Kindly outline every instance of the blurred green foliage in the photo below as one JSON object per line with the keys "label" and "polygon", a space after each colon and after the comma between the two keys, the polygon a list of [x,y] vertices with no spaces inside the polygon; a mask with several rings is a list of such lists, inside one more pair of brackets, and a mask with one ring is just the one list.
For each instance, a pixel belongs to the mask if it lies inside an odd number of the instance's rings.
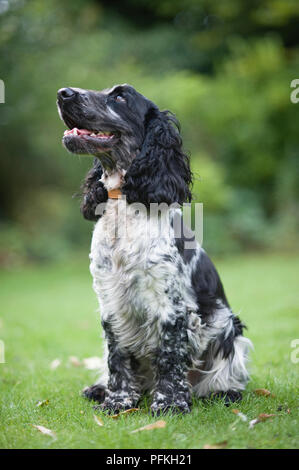
{"label": "blurred green foliage", "polygon": [[298,197],[299,137],[296,120],[299,106],[290,102],[291,81],[298,77],[299,55],[298,43],[299,5],[295,0],[281,0],[209,2],[205,0],[167,0],[77,1],[10,0],[0,4],[0,32],[1,78],[5,83],[5,104],[0,104],[0,195],[1,201],[0,224],[0,263],[9,265],[24,260],[46,260],[65,255],[76,246],[88,251],[91,227],[78,213],[79,198],[71,196],[78,192],[81,180],[91,163],[90,157],[69,156],[60,144],[64,126],[58,116],[56,108],[56,90],[65,86],[99,89],[127,81],[160,106],[174,111],[181,122],[185,148],[190,153],[194,177],[194,199],[204,203],[204,247],[216,254],[251,249],[294,248],[298,229]]}

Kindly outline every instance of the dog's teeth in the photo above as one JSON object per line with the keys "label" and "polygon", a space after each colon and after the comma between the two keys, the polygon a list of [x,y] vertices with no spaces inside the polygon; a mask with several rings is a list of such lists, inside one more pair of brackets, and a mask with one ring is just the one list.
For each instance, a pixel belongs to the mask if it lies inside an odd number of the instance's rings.
{"label": "dog's teeth", "polygon": [[77,135],[76,136],[78,135],[78,132],[77,128],[74,128],[73,131],[73,135]]}
{"label": "dog's teeth", "polygon": [[90,136],[94,136],[93,137],[97,135],[95,133],[91,133]]}
{"label": "dog's teeth", "polygon": [[97,134],[98,136],[107,137],[111,136],[112,133],[107,131],[103,132],[104,131],[99,131]]}

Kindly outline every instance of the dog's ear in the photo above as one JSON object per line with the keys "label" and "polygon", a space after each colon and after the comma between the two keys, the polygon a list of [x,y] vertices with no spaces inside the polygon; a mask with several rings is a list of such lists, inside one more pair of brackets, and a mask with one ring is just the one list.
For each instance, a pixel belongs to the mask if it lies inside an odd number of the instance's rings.
{"label": "dog's ear", "polygon": [[168,204],[175,203],[182,204],[187,201],[191,201],[191,193],[189,187],[192,180],[192,175],[190,169],[188,156],[182,152],[182,141],[179,132],[179,125],[174,115],[167,111],[160,112],[157,108],[152,108],[148,113],[146,117],[145,128],[145,138],[140,152],[135,158],[125,176],[125,183],[122,188],[122,191],[126,196],[128,203],[141,202],[147,206],[151,203],[160,203],[164,202]]}
{"label": "dog's ear", "polygon": [[103,184],[100,180],[103,172],[100,162],[97,158],[95,158],[93,167],[89,170],[83,183],[81,187],[83,199],[81,205],[81,212],[86,219],[94,221],[98,220],[101,216],[96,214],[96,209],[99,204],[107,201],[108,197],[108,193]]}

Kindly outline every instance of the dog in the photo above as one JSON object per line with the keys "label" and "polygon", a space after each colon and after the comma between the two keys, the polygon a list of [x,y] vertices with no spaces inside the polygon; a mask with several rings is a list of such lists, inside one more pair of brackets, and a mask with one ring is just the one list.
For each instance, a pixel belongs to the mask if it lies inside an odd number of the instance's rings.
{"label": "dog", "polygon": [[[103,411],[115,412],[136,407],[143,394],[150,392],[152,397],[151,410],[156,415],[172,410],[183,414],[191,411],[192,395],[202,398],[221,397],[226,405],[240,399],[249,379],[247,368],[248,352],[252,342],[243,336],[243,325],[238,317],[232,313],[217,271],[206,253],[183,223],[181,205],[192,200],[191,191],[192,176],[188,156],[183,152],[178,120],[170,111],[162,111],[152,102],[129,85],[124,84],[100,91],[86,90],[78,88],[63,88],[58,91],[57,105],[60,116],[68,128],[64,133],[63,144],[69,152],[94,156],[94,163],[82,186],[83,197],[81,211],[85,218],[96,222],[93,233],[90,257],[90,270],[93,277],[93,286],[98,298],[105,343],[104,366],[99,382],[84,391],[85,396],[100,403],[98,407]],[[163,205],[163,209],[154,217],[151,211],[151,205]],[[182,227],[178,237],[174,227]],[[192,247],[187,248],[187,242],[191,242]]]}

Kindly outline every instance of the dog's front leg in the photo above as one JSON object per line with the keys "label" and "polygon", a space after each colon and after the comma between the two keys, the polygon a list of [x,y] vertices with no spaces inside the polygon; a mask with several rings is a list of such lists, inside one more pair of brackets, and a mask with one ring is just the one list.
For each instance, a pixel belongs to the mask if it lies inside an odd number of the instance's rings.
{"label": "dog's front leg", "polygon": [[179,317],[170,322],[170,320],[161,324],[160,342],[160,346],[153,363],[155,370],[156,383],[153,395],[153,402],[151,406],[152,412],[159,414],[171,410],[185,413],[190,412],[191,396],[188,382],[186,377],[188,368],[190,362],[188,349],[187,324],[187,317]]}
{"label": "dog's front leg", "polygon": [[117,412],[123,410],[132,408],[136,406],[140,397],[139,386],[134,371],[133,363],[134,359],[129,352],[119,347],[119,346],[108,322],[103,322],[103,325],[108,345],[108,363],[109,373],[108,386],[105,395],[105,401],[98,407],[103,410]]}

